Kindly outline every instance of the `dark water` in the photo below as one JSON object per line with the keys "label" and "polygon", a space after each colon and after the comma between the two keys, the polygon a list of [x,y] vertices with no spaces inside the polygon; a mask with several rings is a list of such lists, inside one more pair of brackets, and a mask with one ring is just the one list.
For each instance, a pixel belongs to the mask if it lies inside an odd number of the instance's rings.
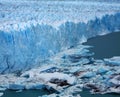
{"label": "dark water", "polygon": [[[94,47],[90,49],[93,52],[95,52],[94,58],[98,59],[107,58],[115,56],[120,56],[120,32],[115,32],[117,33],[113,33],[103,36],[98,36],[94,38],[89,39],[88,42],[84,43],[85,45],[89,45],[94,46]],[[5,91],[3,96],[1,97],[36,97],[46,94],[50,94],[49,92],[41,90],[26,90],[22,92],[17,92],[8,90],[6,91]],[[80,92],[81,96],[82,97],[120,97],[120,95],[116,94],[111,94],[99,95],[101,94],[92,95],[87,91],[82,91],[84,92]]]}
{"label": "dark water", "polygon": [[47,94],[51,94],[49,92],[41,90],[25,90],[21,92],[11,91],[12,90],[9,90],[5,91],[3,96],[1,97],[36,97],[41,96]]}
{"label": "dark water", "polygon": [[91,94],[87,91],[84,91],[80,93],[81,97],[120,97],[120,95],[118,94]]}
{"label": "dark water", "polygon": [[[8,90],[6,91],[5,91],[3,96],[1,97],[36,97],[41,96],[45,94],[51,94],[49,92],[41,90],[26,90],[22,92],[17,92]],[[93,95],[88,92],[90,91],[85,90],[87,91],[80,92],[81,97],[120,97],[120,95],[118,94],[105,94],[103,95],[101,94],[102,95],[98,94]]]}
{"label": "dark water", "polygon": [[89,50],[95,53],[94,58],[97,59],[110,58],[114,56],[120,56],[120,32],[113,32],[115,33],[111,33],[107,35],[94,37],[94,38],[89,39],[88,42],[84,43],[86,45],[90,45],[94,47]]}

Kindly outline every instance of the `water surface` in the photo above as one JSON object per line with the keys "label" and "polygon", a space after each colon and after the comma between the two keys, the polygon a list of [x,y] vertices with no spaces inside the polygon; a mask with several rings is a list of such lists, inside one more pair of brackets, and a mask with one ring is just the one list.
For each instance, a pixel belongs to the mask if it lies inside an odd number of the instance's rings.
{"label": "water surface", "polygon": [[51,94],[47,91],[41,90],[25,90],[21,92],[18,92],[10,90],[7,90],[3,93],[5,94],[1,97],[36,97],[41,96],[47,94]]}
{"label": "water surface", "polygon": [[111,33],[107,35],[94,37],[95,38],[87,39],[89,40],[85,43],[83,44],[88,45],[90,45],[94,47],[89,50],[95,53],[95,55],[93,57],[96,59],[110,58],[114,56],[120,56],[120,32],[113,32],[115,33]]}

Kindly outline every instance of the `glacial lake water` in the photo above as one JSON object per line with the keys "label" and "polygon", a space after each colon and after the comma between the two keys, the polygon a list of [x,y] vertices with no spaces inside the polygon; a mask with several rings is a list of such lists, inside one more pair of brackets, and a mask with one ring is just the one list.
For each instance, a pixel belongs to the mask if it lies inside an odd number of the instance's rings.
{"label": "glacial lake water", "polygon": [[39,90],[25,90],[21,92],[18,92],[10,90],[7,90],[3,93],[5,94],[1,97],[36,97],[41,96],[47,94],[51,94],[47,91]]}
{"label": "glacial lake water", "polygon": [[90,48],[90,51],[94,52],[95,54],[93,57],[96,59],[110,58],[114,56],[120,56],[120,32],[113,32],[115,33],[106,34],[108,35],[98,36],[93,38],[87,39],[89,40],[85,43],[83,44],[86,45],[90,45],[94,47]]}
{"label": "glacial lake water", "polygon": [[[3,96],[1,97],[39,97],[44,94],[49,94],[49,92],[40,90],[26,90],[22,92],[17,92],[8,90],[6,91],[5,91]],[[84,91],[80,92],[81,97],[120,97],[120,95],[118,94],[97,94],[93,95],[95,94],[90,94],[89,91],[85,90],[87,91]]]}
{"label": "glacial lake water", "polygon": [[[95,55],[93,56],[96,60],[97,59],[109,58],[115,56],[120,56],[120,32],[115,32],[117,33],[113,33],[106,35],[102,36],[98,36],[90,39],[85,43],[83,44],[88,45],[89,45],[93,46],[94,47],[89,50],[95,53]],[[1,97],[36,97],[40,96],[44,94],[51,94],[47,91],[37,90],[25,90],[21,92],[19,92],[7,90],[8,91],[5,91],[3,96]],[[106,94],[102,95],[98,94],[92,95],[88,92],[90,91],[82,91],[84,92],[80,92],[81,97],[120,97],[120,95],[118,94]]]}

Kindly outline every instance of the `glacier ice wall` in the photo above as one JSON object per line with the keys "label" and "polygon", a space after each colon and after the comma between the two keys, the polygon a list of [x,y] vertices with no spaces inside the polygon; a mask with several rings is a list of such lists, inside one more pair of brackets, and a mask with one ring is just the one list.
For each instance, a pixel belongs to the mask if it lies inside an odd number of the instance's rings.
{"label": "glacier ice wall", "polygon": [[[36,1],[34,2],[32,1],[28,3],[27,1],[21,2],[17,2],[16,4],[16,1],[10,2],[6,0],[4,1],[6,2],[1,2],[0,5],[2,10],[0,10],[0,22],[1,20],[0,29],[0,73],[11,72],[17,71],[20,70],[28,69],[36,65],[57,53],[63,50],[70,48],[79,44],[83,42],[87,39],[91,37],[93,37],[97,35],[101,35],[120,30],[120,5],[118,4],[103,3],[87,2],[85,3],[81,1],[77,2],[66,2],[62,1],[62,2],[55,1],[55,2],[51,4],[51,2],[41,2],[40,4]],[[11,7],[8,6],[13,6]]]}

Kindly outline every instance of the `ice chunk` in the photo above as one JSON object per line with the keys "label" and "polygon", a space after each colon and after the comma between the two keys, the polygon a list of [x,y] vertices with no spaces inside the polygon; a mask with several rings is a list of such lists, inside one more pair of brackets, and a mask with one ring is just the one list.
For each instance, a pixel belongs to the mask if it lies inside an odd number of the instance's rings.
{"label": "ice chunk", "polygon": [[35,84],[36,83],[27,83],[25,87],[25,89],[34,89],[35,87],[34,88]]}
{"label": "ice chunk", "polygon": [[45,85],[43,84],[38,84],[40,83],[34,85],[34,89],[41,89],[45,88]]}
{"label": "ice chunk", "polygon": [[0,97],[3,96],[4,93],[0,92]]}
{"label": "ice chunk", "polygon": [[51,73],[60,71],[60,69],[56,67],[50,67],[47,69],[40,72],[43,73]]}
{"label": "ice chunk", "polygon": [[29,78],[33,78],[34,77],[34,73],[30,71],[27,72],[27,71],[20,76],[22,77]]}
{"label": "ice chunk", "polygon": [[118,75],[114,77],[108,82],[110,82],[116,86],[120,86],[120,75]]}
{"label": "ice chunk", "polygon": [[21,84],[9,84],[9,89],[14,90],[21,90],[25,89],[25,86]]}
{"label": "ice chunk", "polygon": [[97,76],[96,75],[96,73],[95,72],[91,72],[87,71],[89,72],[84,72],[81,77],[84,78],[89,78]]}
{"label": "ice chunk", "polygon": [[5,91],[6,89],[7,88],[1,87],[0,86],[0,91]]}
{"label": "ice chunk", "polygon": [[[43,95],[42,97],[57,97],[58,95],[54,93],[54,94],[47,95]],[[41,97],[41,96],[37,96],[40,97]]]}
{"label": "ice chunk", "polygon": [[109,87],[108,93],[115,93],[120,94],[120,87],[111,87],[110,89]]}
{"label": "ice chunk", "polygon": [[104,60],[106,64],[116,66],[114,65],[120,66],[120,57],[118,56],[108,59],[104,59]]}
{"label": "ice chunk", "polygon": [[68,83],[72,85],[73,84],[74,84],[76,79],[74,78],[76,77],[72,77],[67,74],[59,73],[60,72],[57,72],[53,73],[42,73],[38,75],[40,79],[41,77],[43,79],[47,82],[50,81],[52,79],[56,79],[67,80]]}
{"label": "ice chunk", "polygon": [[110,70],[104,67],[102,67],[98,69],[98,73],[103,74],[109,71]]}

